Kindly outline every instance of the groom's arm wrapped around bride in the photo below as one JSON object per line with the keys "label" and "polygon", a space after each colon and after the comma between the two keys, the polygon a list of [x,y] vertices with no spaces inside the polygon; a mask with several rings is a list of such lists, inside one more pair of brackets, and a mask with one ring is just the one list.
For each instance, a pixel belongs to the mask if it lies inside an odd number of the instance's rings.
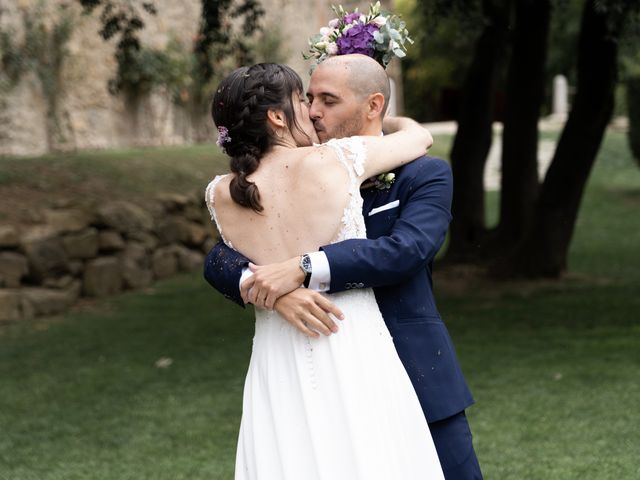
{"label": "groom's arm wrapped around bride", "polygon": [[[430,276],[432,261],[443,244],[451,217],[450,210],[453,184],[450,168],[446,162],[432,157],[423,157],[398,170],[395,183],[387,190],[368,189],[362,191],[368,239],[353,239],[320,247],[328,262],[329,270],[325,275],[331,281],[325,282],[313,281],[313,277],[320,275],[313,271],[311,285],[321,285],[318,290],[331,293],[354,288],[363,288],[399,285],[423,271]],[[206,260],[204,275],[208,282],[225,296],[240,305],[244,305],[239,286],[242,274],[249,267],[250,260],[220,241],[209,253]],[[278,270],[290,274],[293,279],[301,274],[296,260],[270,266],[272,272]],[[268,288],[273,276],[262,275],[259,270],[254,284],[259,290]],[[287,293],[292,288],[278,292],[277,297]],[[294,281],[290,285],[298,285],[303,283]]]}
{"label": "groom's arm wrapped around bride", "polygon": [[[445,419],[464,411],[473,401],[459,364],[453,343],[437,309],[433,294],[431,273],[433,260],[444,241],[451,217],[450,211],[453,183],[450,166],[442,160],[431,157],[422,157],[395,171],[397,178],[388,190],[369,189],[361,191],[364,201],[363,209],[368,239],[351,239],[320,248],[327,258],[330,269],[330,292],[359,288],[373,287],[380,310],[392,336],[399,355],[412,381],[429,422]],[[240,305],[244,305],[240,292],[239,284],[243,269],[249,265],[249,260],[220,242],[211,251],[206,259],[205,277],[217,289]],[[299,303],[304,293],[318,294],[303,287],[278,299],[276,310],[291,324],[300,323],[293,311],[300,312]],[[294,261],[281,262],[299,280],[301,273]]]}

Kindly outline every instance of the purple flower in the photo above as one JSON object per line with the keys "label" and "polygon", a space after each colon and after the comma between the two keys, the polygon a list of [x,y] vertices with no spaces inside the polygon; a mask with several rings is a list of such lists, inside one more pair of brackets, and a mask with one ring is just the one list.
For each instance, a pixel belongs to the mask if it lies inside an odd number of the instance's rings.
{"label": "purple flower", "polygon": [[341,35],[336,41],[339,51],[339,55],[358,53],[373,57],[375,52],[373,35],[379,29],[376,25],[368,23],[370,24],[356,24]]}
{"label": "purple flower", "polygon": [[224,144],[230,142],[231,138],[228,134],[228,130],[227,128],[223,126],[219,126],[218,129],[218,138],[216,142],[216,143],[219,147],[223,147]]}
{"label": "purple flower", "polygon": [[353,12],[355,13],[348,14],[344,16],[343,20],[346,25],[353,23],[355,21],[359,21],[361,14],[358,12]]}

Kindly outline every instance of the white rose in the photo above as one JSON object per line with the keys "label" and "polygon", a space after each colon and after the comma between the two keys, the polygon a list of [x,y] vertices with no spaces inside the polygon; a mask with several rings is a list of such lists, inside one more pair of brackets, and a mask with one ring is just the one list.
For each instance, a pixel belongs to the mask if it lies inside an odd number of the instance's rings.
{"label": "white rose", "polygon": [[375,18],[370,22],[378,26],[379,27],[385,26],[387,22],[387,18],[382,16],[379,16]]}
{"label": "white rose", "polygon": [[338,47],[336,43],[329,43],[327,46],[326,51],[328,55],[337,55],[338,53]]}
{"label": "white rose", "polygon": [[332,29],[328,27],[322,27],[320,30],[320,35],[324,36],[322,37],[327,37],[332,33]]}

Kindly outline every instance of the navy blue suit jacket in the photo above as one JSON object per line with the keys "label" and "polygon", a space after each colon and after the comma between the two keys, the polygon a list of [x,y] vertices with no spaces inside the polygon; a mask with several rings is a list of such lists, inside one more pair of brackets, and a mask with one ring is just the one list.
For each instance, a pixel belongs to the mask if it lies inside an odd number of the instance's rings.
{"label": "navy blue suit jacket", "polygon": [[[397,352],[410,377],[428,421],[432,422],[446,418],[462,411],[474,402],[464,379],[452,341],[436,307],[432,287],[432,262],[444,241],[451,217],[452,179],[451,170],[446,162],[432,157],[422,157],[397,170],[395,183],[387,190],[367,189],[362,191],[364,202],[363,209],[367,230],[367,239],[352,239],[322,247],[329,261],[331,276],[330,293],[353,288],[373,288],[382,314],[394,341]],[[239,293],[239,280],[243,269],[250,260],[220,242],[208,254],[205,265],[205,279],[228,298],[244,306]],[[376,209],[399,201],[397,207]]]}

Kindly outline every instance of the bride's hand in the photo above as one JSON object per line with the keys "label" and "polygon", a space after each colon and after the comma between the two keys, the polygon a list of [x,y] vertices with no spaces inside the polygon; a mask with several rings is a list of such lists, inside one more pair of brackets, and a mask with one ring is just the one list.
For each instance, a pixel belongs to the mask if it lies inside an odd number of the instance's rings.
{"label": "bride's hand", "polygon": [[307,336],[317,338],[320,333],[328,336],[338,331],[338,327],[329,314],[341,320],[345,319],[343,313],[335,305],[322,295],[315,291],[303,288],[299,288],[279,298],[275,303],[275,310],[289,323],[301,332]]}
{"label": "bride's hand", "polygon": [[420,131],[425,130],[428,137],[426,151],[433,145],[433,138],[430,132],[426,129],[413,120],[407,117],[398,117],[386,115],[383,120],[383,130],[385,134],[391,134],[404,129],[420,127]]}
{"label": "bride's hand", "polygon": [[304,280],[304,274],[299,267],[299,261],[297,256],[286,261],[267,265],[260,266],[250,263],[249,268],[254,274],[241,284],[240,291],[243,301],[265,309],[272,310],[275,303],[278,298],[300,287]]}

